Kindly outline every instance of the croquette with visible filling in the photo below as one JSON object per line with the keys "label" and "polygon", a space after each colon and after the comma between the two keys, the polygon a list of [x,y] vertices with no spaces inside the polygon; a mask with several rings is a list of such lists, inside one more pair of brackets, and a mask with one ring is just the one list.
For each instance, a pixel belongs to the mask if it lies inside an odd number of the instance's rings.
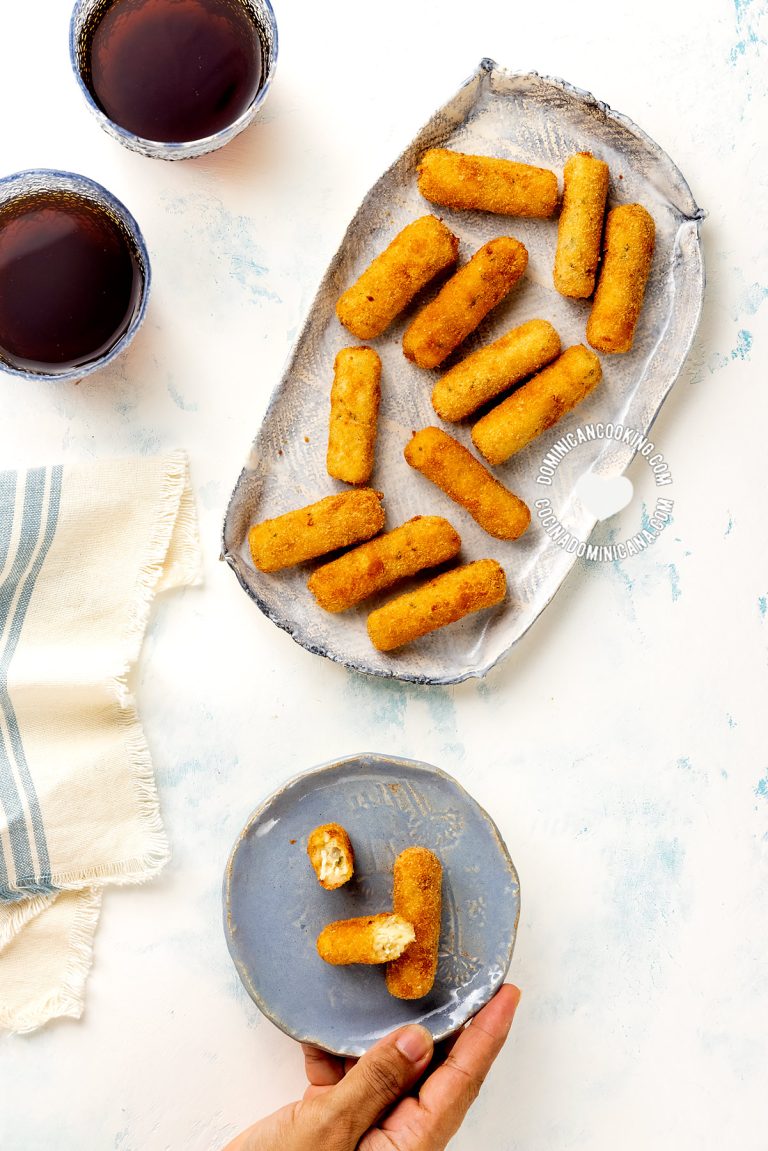
{"label": "croquette with visible filling", "polygon": [[329,823],[315,828],[309,835],[307,845],[307,853],[320,884],[327,890],[336,890],[349,881],[354,874],[354,855],[352,845],[348,834],[342,826],[336,823]]}
{"label": "croquette with visible filling", "polygon": [[319,935],[316,946],[320,957],[326,962],[333,965],[363,964],[368,965],[385,963],[399,957],[407,946],[415,939],[414,927],[401,916],[391,913],[381,913],[376,915],[336,921],[327,925]]}

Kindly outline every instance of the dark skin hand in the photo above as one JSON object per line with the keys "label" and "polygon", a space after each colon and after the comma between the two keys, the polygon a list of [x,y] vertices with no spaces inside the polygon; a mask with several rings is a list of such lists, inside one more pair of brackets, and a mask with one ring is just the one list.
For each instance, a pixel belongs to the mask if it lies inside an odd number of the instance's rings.
{"label": "dark skin hand", "polygon": [[255,1124],[232,1141],[223,1151],[442,1151],[459,1128],[508,1035],[521,994],[514,985],[505,985],[450,1044],[447,1056],[426,1075],[434,1054],[432,1039],[425,1029],[412,1024],[385,1037],[358,1060],[343,1060],[312,1047],[304,1046],[305,1065],[309,1085],[301,1101],[290,1104]]}

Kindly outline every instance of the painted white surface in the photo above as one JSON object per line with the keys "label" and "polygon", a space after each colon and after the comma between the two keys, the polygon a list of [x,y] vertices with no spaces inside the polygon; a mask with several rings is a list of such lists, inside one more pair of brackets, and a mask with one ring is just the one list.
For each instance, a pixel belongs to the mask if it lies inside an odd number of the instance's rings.
{"label": "painted white surface", "polygon": [[[0,378],[0,464],[7,466],[186,447],[190,452],[206,548],[206,587],[158,604],[136,681],[175,856],[162,879],[143,890],[107,892],[84,1020],[0,1043],[0,1145],[4,1150],[203,1151],[302,1090],[299,1054],[250,1004],[228,958],[219,921],[219,884],[229,846],[253,806],[286,777],[339,754],[368,749],[424,758],[453,773],[497,819],[522,877],[523,911],[512,973],[525,992],[513,1035],[454,1147],[518,1151],[765,1150],[768,1001],[766,878],[768,855],[768,772],[761,720],[768,688],[764,430],[768,282],[765,143],[768,6],[763,0],[648,0],[642,5],[555,1],[526,9],[493,0],[360,4],[293,0],[278,5],[282,53],[276,84],[259,123],[221,154],[169,166],[124,152],[91,121],[68,70],[68,0],[41,0],[0,10],[1,171],[37,166],[72,168],[99,179],[125,201],[144,227],[156,276],[147,324],[130,351],[113,369],[81,385],[38,387]],[[321,274],[366,188],[485,54],[507,66],[565,77],[632,117],[676,159],[709,217],[702,230],[710,285],[696,348],[653,430],[675,476],[675,523],[648,552],[617,566],[580,563],[538,624],[485,683],[427,690],[364,679],[310,656],[264,620],[216,557],[224,504]],[[617,517],[620,539],[637,530],[645,465],[634,464],[635,498]]]}

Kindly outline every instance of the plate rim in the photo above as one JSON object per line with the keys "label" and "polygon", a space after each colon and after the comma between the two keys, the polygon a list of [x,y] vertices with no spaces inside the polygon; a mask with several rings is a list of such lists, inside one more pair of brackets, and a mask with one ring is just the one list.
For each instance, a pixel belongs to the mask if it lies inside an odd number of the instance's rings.
{"label": "plate rim", "polygon": [[312,1045],[339,1056],[359,1056],[359,1051],[329,1047],[318,1042],[317,1038],[299,1033],[287,1026],[285,1020],[276,1016],[250,981],[234,941],[235,932],[232,925],[231,890],[234,862],[239,848],[254,824],[272,803],[301,781],[322,775],[331,770],[354,765],[406,767],[447,781],[477,810],[488,826],[517,890],[517,909],[500,980],[490,983],[490,995],[472,1003],[471,1008],[455,1027],[433,1032],[433,1042],[437,1044],[458,1031],[488,1002],[503,983],[511,965],[517,937],[522,901],[519,874],[503,837],[496,823],[484,807],[467,790],[460,781],[443,769],[427,762],[380,752],[360,752],[346,755],[323,763],[296,774],[276,788],[252,811],[237,836],[228,854],[222,884],[222,907],[223,929],[228,951],[242,985],[262,1015],[288,1036],[298,1042]]}

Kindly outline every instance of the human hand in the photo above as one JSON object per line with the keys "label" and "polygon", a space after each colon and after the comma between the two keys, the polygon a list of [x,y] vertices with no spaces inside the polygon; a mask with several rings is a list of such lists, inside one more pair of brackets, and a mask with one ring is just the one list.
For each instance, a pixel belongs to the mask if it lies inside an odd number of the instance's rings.
{"label": "human hand", "polygon": [[342,1060],[310,1047],[304,1048],[308,1087],[302,1100],[287,1106],[255,1124],[229,1144],[223,1151],[442,1151],[461,1124],[507,1036],[521,995],[518,988],[506,984],[451,1043],[448,1055],[422,1083],[416,1095],[407,1094],[427,1070],[433,1055],[433,1042],[427,1030],[412,1024],[385,1037],[358,1060]]}

